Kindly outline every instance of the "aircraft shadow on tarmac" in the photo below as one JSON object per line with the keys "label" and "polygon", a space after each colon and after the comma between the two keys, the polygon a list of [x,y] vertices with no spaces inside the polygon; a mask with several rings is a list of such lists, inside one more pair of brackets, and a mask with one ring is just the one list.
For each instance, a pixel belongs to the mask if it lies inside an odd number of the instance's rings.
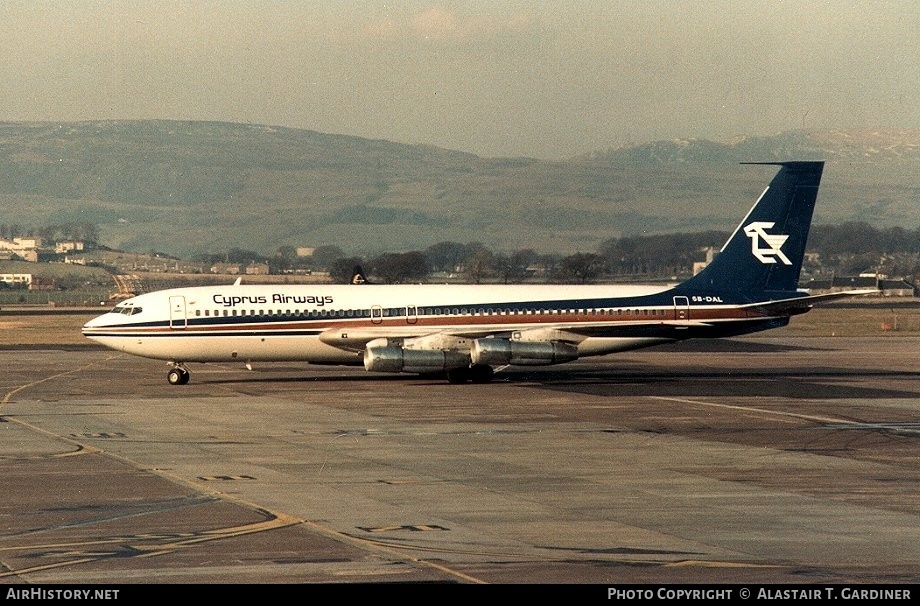
{"label": "aircraft shadow on tarmac", "polygon": [[[919,398],[920,392],[887,387],[894,379],[913,381],[920,377],[920,372],[891,371],[869,368],[804,367],[785,365],[768,356],[761,360],[739,358],[720,368],[695,366],[692,362],[675,367],[667,362],[677,354],[724,353],[772,354],[797,351],[829,351],[821,348],[732,340],[691,341],[658,347],[654,351],[667,355],[657,364],[630,359],[628,355],[609,356],[594,364],[589,360],[557,366],[533,367],[510,367],[498,370],[491,385],[453,385],[453,389],[501,389],[511,384],[520,384],[552,390],[602,396],[737,397],[774,397],[792,399],[816,399]],[[328,372],[330,367],[293,367],[273,366],[252,376],[233,378],[203,378],[199,381],[206,384],[277,384],[349,382],[412,385],[445,384],[444,376],[394,375],[378,373],[364,374],[364,370],[348,369],[340,374]],[[869,378],[873,387],[855,385]],[[322,375],[311,371],[316,368],[324,368]]]}
{"label": "aircraft shadow on tarmac", "polygon": [[[643,363],[624,359],[618,368],[603,367],[565,372],[555,367],[542,373],[539,382],[547,389],[605,396],[658,396],[685,397],[689,396],[772,397],[791,399],[810,399],[918,398],[920,392],[886,387],[894,379],[915,380],[920,377],[920,372],[851,367],[845,368],[814,366],[805,367],[785,365],[770,356],[756,361],[743,358],[731,361],[721,368],[694,368],[692,364],[678,367]],[[685,341],[657,348],[655,352],[675,354],[723,353],[774,354],[798,351],[832,351],[825,348],[730,340]],[[854,385],[871,378],[872,387]]]}
{"label": "aircraft shadow on tarmac", "polygon": [[[662,367],[649,366],[643,369],[584,371],[555,376],[542,375],[538,381],[544,389],[601,396],[720,397],[769,397],[789,399],[871,399],[880,398],[903,399],[920,397],[920,391],[901,390],[883,387],[890,379],[918,379],[920,373],[890,372],[827,368],[803,369],[783,367],[762,371],[745,368],[728,368],[718,371],[693,372],[689,370],[671,371]],[[879,387],[863,387],[851,384],[856,376],[872,376]],[[521,381],[523,377],[512,380]]]}
{"label": "aircraft shadow on tarmac", "polygon": [[[558,391],[610,397],[639,396],[684,397],[771,397],[791,399],[897,399],[920,398],[920,391],[901,390],[883,387],[888,380],[901,379],[913,380],[920,377],[920,373],[852,369],[818,368],[803,370],[795,368],[778,368],[765,371],[753,371],[748,368],[727,368],[721,371],[692,372],[688,370],[674,371],[662,366],[647,366],[642,369],[604,368],[561,371],[506,370],[498,373],[489,385],[452,385],[452,389],[501,389],[517,384]],[[423,377],[412,375],[333,375],[311,376],[309,369],[287,369],[297,375],[270,374],[237,378],[199,379],[195,384],[204,385],[233,384],[288,385],[295,384],[366,383],[416,385],[446,384],[444,377]],[[873,377],[880,387],[862,387],[850,384],[856,376]]]}

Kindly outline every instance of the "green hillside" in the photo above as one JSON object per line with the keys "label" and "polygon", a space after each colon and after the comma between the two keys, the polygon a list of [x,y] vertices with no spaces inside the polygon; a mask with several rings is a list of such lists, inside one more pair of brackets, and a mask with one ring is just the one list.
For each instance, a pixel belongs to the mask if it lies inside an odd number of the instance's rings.
{"label": "green hillside", "polygon": [[847,148],[832,137],[797,133],[731,145],[708,142],[673,142],[598,153],[564,162],[547,162],[524,158],[490,159],[448,150],[284,128],[213,122],[130,121],[65,123],[0,123],[0,223],[27,228],[74,222],[98,223],[101,242],[114,248],[138,251],[156,250],[179,256],[241,248],[267,254],[282,246],[337,245],[348,253],[361,254],[421,249],[441,241],[480,242],[497,251],[527,249],[564,254],[595,250],[602,241],[614,236],[672,231],[731,230],[776,171],[773,167],[741,166],[739,160],[825,157],[828,162],[817,214],[817,222],[869,221],[879,226],[917,227],[920,207],[920,162],[904,149],[867,142],[877,151],[861,155],[850,137]]}

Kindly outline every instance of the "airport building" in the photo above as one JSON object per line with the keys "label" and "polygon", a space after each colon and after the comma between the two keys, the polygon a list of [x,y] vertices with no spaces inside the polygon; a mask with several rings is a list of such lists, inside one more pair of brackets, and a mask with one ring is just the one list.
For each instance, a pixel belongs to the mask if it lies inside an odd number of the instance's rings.
{"label": "airport building", "polygon": [[881,296],[890,297],[912,297],[917,295],[916,286],[903,279],[891,279],[882,274],[870,273],[864,273],[857,276],[836,276],[830,279],[822,280],[812,280],[800,286],[813,294],[820,294],[838,292],[856,289],[874,288],[881,291]]}

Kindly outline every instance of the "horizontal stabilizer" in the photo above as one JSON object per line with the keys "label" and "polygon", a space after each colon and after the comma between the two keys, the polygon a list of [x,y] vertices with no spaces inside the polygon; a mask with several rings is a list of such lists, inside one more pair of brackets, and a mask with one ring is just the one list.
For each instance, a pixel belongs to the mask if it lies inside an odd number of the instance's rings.
{"label": "horizontal stabilizer", "polygon": [[792,310],[806,310],[819,303],[842,299],[857,296],[871,295],[880,293],[881,291],[877,289],[861,289],[857,290],[852,290],[799,297],[795,298],[749,304],[741,307],[755,308],[765,313],[772,314],[782,314],[787,313]]}

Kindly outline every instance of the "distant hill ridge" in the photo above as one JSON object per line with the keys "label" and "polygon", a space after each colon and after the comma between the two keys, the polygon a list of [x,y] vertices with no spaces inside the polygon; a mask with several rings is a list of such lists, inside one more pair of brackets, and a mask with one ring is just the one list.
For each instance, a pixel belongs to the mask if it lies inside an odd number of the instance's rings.
{"label": "distant hill ridge", "polygon": [[584,158],[592,160],[671,163],[676,162],[720,162],[749,161],[758,157],[762,161],[776,161],[792,159],[837,161],[842,160],[857,160],[869,162],[920,162],[920,129],[912,130],[867,130],[810,132],[806,131],[791,131],[768,137],[743,137],[728,143],[720,143],[703,139],[680,139],[668,141],[659,141],[588,154]]}
{"label": "distant hill ridge", "polygon": [[920,131],[872,131],[792,132],[722,143],[695,139],[651,143],[593,153],[558,163],[526,158],[485,158],[459,151],[272,126],[216,122],[154,121],[97,121],[53,123],[0,123],[0,224],[30,227],[77,222],[98,223],[102,241],[111,247],[145,252],[155,250],[182,256],[237,247],[268,254],[283,246],[337,245],[350,254],[419,250],[442,241],[480,242],[495,250],[510,251],[526,248],[555,253],[593,251],[607,238],[629,234],[732,229],[772,175],[771,169],[739,166],[737,162],[819,158],[829,160],[816,218],[820,222],[866,221],[882,227],[897,225],[916,227],[920,213],[918,170]]}

